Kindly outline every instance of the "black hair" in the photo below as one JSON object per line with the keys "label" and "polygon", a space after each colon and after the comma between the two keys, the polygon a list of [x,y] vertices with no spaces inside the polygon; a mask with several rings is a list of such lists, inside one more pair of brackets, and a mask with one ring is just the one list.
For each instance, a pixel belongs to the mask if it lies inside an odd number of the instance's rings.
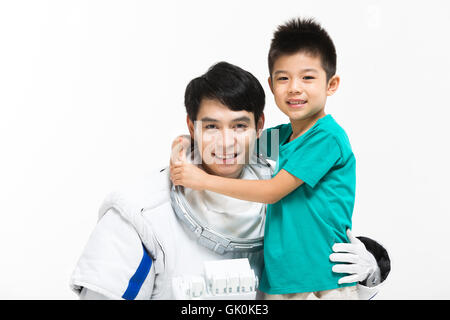
{"label": "black hair", "polygon": [[280,57],[284,55],[288,55],[302,52],[320,57],[322,66],[326,73],[327,77],[327,82],[336,72],[336,60],[337,60],[335,47],[331,38],[325,29],[320,26],[313,18],[295,18],[278,27],[274,34],[269,51],[268,58],[268,63],[270,75],[272,77],[273,68],[275,61]]}
{"label": "black hair", "polygon": [[241,68],[226,62],[220,62],[210,67],[205,74],[190,81],[186,88],[185,95],[185,105],[188,116],[192,121],[196,120],[200,105],[203,99],[215,99],[233,111],[245,110],[254,114],[255,124],[259,119],[264,109],[265,103],[265,93],[260,83],[251,73],[246,71]]}
{"label": "black hair", "polygon": [[[387,277],[391,270],[390,258],[386,249],[382,245],[371,239],[366,237],[356,237],[363,243],[366,248],[375,258],[380,269],[381,282],[383,282]],[[367,285],[367,280],[363,281],[363,285]]]}

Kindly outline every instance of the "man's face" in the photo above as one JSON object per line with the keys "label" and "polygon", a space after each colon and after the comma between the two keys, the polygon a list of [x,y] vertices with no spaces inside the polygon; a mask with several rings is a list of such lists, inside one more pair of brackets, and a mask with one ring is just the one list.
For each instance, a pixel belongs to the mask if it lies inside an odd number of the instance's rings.
{"label": "man's face", "polygon": [[202,159],[202,164],[204,168],[208,173],[225,177],[236,178],[240,175],[244,165],[248,163],[250,152],[253,152],[258,130],[262,129],[265,117],[261,116],[257,124],[255,123],[254,114],[245,110],[237,111],[233,111],[218,101],[211,99],[202,99],[195,124],[188,117],[188,125],[191,136],[193,136],[198,146]]}
{"label": "man's face", "polygon": [[320,57],[300,52],[290,55],[284,55],[278,58],[274,64],[272,75],[269,79],[269,85],[274,95],[275,101],[280,110],[288,116],[291,120],[298,121],[307,120],[323,113],[327,97],[333,94],[337,89],[339,83],[339,79],[336,75],[328,81],[326,79],[326,73],[322,66]]}

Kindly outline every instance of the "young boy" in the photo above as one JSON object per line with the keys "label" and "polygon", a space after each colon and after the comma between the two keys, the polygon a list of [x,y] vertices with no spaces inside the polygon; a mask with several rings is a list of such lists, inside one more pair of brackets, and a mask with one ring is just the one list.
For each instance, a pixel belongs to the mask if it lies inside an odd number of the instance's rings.
{"label": "young boy", "polygon": [[259,288],[269,298],[315,299],[320,298],[357,299],[355,283],[338,285],[339,276],[331,271],[331,263],[323,263],[332,251],[332,245],[337,241],[348,242],[345,229],[350,228],[355,194],[355,159],[346,133],[325,110],[326,99],[338,90],[340,80],[336,73],[336,54],[334,44],[325,30],[311,19],[293,19],[277,29],[272,40],[268,59],[270,76],[268,80],[278,108],[289,117],[290,122],[267,130],[265,134],[269,135],[278,130],[278,155],[271,155],[277,162],[273,179],[256,181],[231,179],[210,175],[188,163],[175,163],[172,169],[171,178],[174,184],[197,189],[205,189],[248,201],[268,203],[264,243],[264,256],[265,264]]}

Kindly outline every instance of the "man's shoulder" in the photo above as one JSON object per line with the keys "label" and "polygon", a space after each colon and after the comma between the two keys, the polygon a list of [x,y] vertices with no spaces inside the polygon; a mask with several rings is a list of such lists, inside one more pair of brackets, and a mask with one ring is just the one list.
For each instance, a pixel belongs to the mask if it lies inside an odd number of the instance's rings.
{"label": "man's shoulder", "polygon": [[109,208],[114,208],[124,212],[121,214],[132,215],[139,212],[143,208],[150,208],[159,206],[161,204],[170,200],[170,187],[171,187],[168,167],[156,170],[150,171],[130,179],[115,190],[109,193],[105,198],[100,208],[99,213],[100,219]]}
{"label": "man's shoulder", "polygon": [[118,192],[128,194],[142,194],[146,196],[155,193],[163,191],[168,191],[170,188],[169,167],[163,167],[165,168],[160,168],[139,174],[130,178],[121,185],[115,192]]}

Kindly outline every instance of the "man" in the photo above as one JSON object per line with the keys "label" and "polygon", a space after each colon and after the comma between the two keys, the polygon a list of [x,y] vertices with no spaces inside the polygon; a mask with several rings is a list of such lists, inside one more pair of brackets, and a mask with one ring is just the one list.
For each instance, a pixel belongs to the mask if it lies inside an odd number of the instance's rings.
{"label": "man", "polygon": [[[146,177],[126,188],[107,197],[100,210],[100,219],[85,248],[71,279],[71,288],[84,299],[173,299],[172,280],[183,275],[200,275],[205,261],[243,258],[248,258],[252,269],[260,276],[262,265],[262,248],[259,239],[263,236],[265,216],[265,205],[234,199],[205,191],[186,190],[178,194],[187,204],[187,208],[180,208],[174,198],[167,167],[151,176]],[[191,156],[201,160],[201,167],[208,173],[231,178],[262,179],[270,177],[271,169],[263,163],[252,161],[255,140],[265,124],[263,112],[265,100],[264,92],[258,80],[248,72],[230,64],[222,62],[213,66],[202,76],[192,80],[186,88],[185,101],[188,129],[196,144]],[[352,244],[346,244],[344,259],[338,255],[336,261],[349,262],[346,258],[350,256],[353,263],[337,265],[339,273],[352,273],[344,281],[362,281],[358,287],[361,298],[369,298],[377,292],[377,285],[385,279],[389,271],[389,261],[386,251],[373,240],[362,238],[376,257],[369,253],[361,241],[353,238]],[[191,228],[180,213],[188,211],[192,220],[206,228]],[[222,239],[247,239],[243,245],[233,245],[233,241],[223,241]]]}

